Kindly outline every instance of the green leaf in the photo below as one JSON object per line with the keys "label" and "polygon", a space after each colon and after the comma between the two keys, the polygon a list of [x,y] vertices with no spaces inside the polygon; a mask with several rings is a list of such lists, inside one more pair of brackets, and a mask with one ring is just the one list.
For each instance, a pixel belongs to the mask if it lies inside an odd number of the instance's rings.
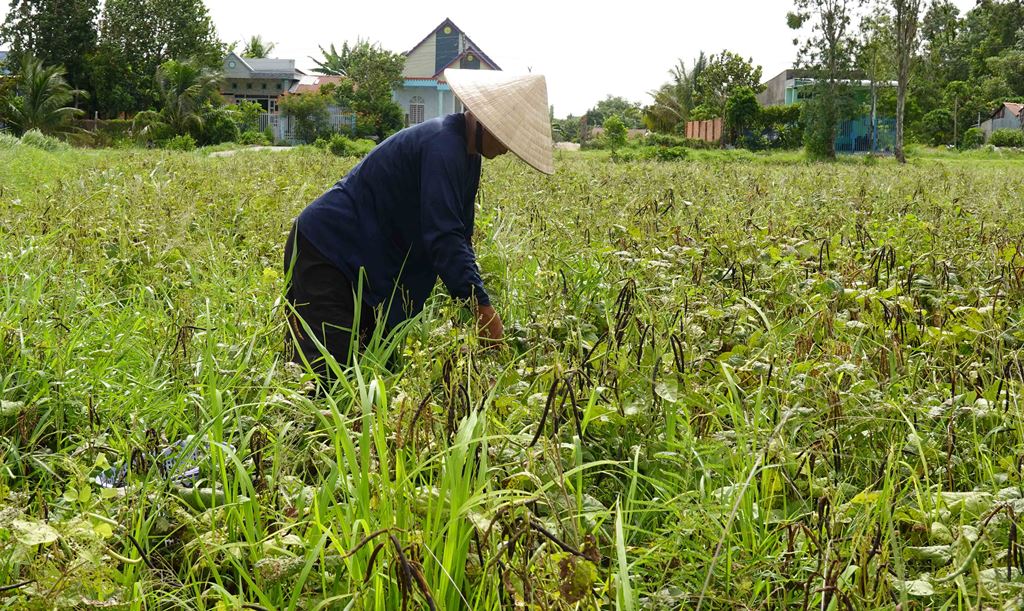
{"label": "green leaf", "polygon": [[43,545],[52,543],[58,540],[60,536],[56,530],[47,524],[43,522],[31,520],[19,520],[17,519],[12,521],[12,527],[16,540],[23,545],[30,546]]}

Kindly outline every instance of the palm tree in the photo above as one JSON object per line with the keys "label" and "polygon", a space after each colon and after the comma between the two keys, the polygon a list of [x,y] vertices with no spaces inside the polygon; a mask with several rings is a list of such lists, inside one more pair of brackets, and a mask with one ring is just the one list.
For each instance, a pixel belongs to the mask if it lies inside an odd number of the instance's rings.
{"label": "palm tree", "polygon": [[72,88],[64,78],[65,70],[59,66],[44,66],[40,60],[26,54],[22,59],[15,89],[16,94],[0,107],[5,119],[21,133],[36,129],[48,135],[68,131],[70,120],[83,114],[82,110],[68,106],[78,96],[86,96],[85,92]]}
{"label": "palm tree", "polygon": [[670,71],[671,81],[662,85],[658,90],[649,92],[655,102],[645,109],[645,123],[654,131],[672,132],[678,124],[687,121],[691,111],[696,105],[695,97],[697,80],[707,65],[707,58],[702,51],[689,71],[681,59]]}
{"label": "palm tree", "polygon": [[266,58],[272,53],[275,47],[274,43],[264,41],[260,35],[255,35],[250,37],[242,53],[242,57],[247,58]]}
{"label": "palm tree", "polygon": [[145,126],[144,131],[152,131],[154,127],[162,124],[167,126],[174,134],[181,135],[202,129],[203,123],[201,111],[207,104],[218,100],[221,75],[217,72],[191,61],[168,60],[159,67],[156,74],[156,81],[160,99],[163,106],[160,111],[146,111],[138,114],[134,121]]}

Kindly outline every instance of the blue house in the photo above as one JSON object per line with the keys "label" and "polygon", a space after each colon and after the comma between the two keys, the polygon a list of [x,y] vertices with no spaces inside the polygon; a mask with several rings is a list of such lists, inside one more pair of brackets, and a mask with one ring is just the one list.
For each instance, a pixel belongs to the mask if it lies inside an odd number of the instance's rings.
{"label": "blue house", "polygon": [[404,83],[393,92],[393,99],[405,112],[406,125],[412,125],[434,118],[463,110],[443,77],[443,71],[448,68],[491,70],[501,70],[499,66],[489,57],[459,28],[450,19],[446,19],[410,50],[404,53],[406,60],[403,72]]}

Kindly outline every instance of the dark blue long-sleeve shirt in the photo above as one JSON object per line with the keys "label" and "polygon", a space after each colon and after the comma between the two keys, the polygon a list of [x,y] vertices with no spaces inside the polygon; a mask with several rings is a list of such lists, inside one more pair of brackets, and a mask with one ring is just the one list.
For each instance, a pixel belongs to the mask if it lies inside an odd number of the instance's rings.
{"label": "dark blue long-sleeve shirt", "polygon": [[356,285],[363,269],[363,301],[370,306],[385,305],[389,328],[421,310],[439,275],[452,296],[461,299],[475,298],[482,306],[490,303],[482,283],[471,243],[474,221],[474,204],[481,171],[480,155],[467,155],[464,114],[455,114],[425,122],[399,132],[382,142],[342,179],[300,213],[297,229]]}

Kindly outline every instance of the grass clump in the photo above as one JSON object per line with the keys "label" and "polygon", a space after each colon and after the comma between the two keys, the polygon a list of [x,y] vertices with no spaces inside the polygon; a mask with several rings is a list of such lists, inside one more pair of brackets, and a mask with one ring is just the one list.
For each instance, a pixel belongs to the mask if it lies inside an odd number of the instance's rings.
{"label": "grass clump", "polygon": [[54,137],[46,135],[37,129],[33,129],[25,132],[20,139],[21,144],[49,152],[67,150],[71,148],[68,144]]}

